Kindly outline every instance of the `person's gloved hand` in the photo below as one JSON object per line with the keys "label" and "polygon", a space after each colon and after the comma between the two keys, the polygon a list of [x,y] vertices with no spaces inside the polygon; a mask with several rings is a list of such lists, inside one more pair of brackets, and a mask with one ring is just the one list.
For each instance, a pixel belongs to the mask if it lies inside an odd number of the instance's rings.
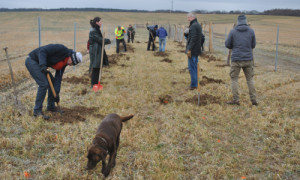
{"label": "person's gloved hand", "polygon": [[110,44],[111,44],[111,43],[110,39],[105,39],[104,43],[105,45]]}
{"label": "person's gloved hand", "polygon": [[45,74],[49,73],[51,71],[49,71],[47,66],[42,66],[41,68],[41,72]]}
{"label": "person's gloved hand", "polygon": [[54,99],[55,102],[58,103],[60,102],[60,98],[59,95],[56,95],[56,97]]}
{"label": "person's gloved hand", "polygon": [[188,58],[191,58],[192,57],[191,52],[191,51],[190,49],[187,53]]}

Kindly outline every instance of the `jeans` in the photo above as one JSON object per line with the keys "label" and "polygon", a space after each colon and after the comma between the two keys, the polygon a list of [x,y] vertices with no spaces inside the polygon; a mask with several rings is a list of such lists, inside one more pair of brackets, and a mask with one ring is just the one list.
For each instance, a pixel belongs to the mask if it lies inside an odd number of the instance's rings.
{"label": "jeans", "polygon": [[[49,85],[48,80],[45,74],[41,72],[41,69],[38,62],[34,61],[29,57],[25,60],[25,64],[27,68],[31,75],[38,85],[38,89],[37,91],[34,109],[34,114],[36,114],[42,112],[43,107],[43,103],[48,89],[48,96],[47,109],[51,109],[55,108],[55,104],[54,97],[51,90]],[[61,71],[57,71],[60,73],[57,73],[56,71],[55,78],[53,77],[51,73],[49,73],[55,90],[57,95],[59,95],[61,83],[62,75],[64,71],[64,67]]]}
{"label": "jeans", "polygon": [[198,86],[197,68],[198,58],[198,56],[193,56],[190,58],[188,58],[188,68],[190,73],[191,81],[190,87],[193,88]]}
{"label": "jeans", "polygon": [[159,38],[159,51],[161,52],[165,52],[166,38]]}
{"label": "jeans", "polygon": [[239,87],[238,82],[240,70],[243,69],[247,82],[250,98],[252,102],[255,101],[256,101],[256,92],[253,81],[254,72],[253,67],[253,61],[249,60],[250,61],[232,61],[231,66],[230,73],[231,81],[231,85],[233,96],[233,101],[239,101],[239,93],[238,91]]}

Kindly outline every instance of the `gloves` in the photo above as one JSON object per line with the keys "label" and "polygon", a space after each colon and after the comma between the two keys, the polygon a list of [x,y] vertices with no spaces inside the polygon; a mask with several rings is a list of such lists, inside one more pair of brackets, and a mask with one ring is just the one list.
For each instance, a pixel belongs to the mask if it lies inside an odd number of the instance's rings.
{"label": "gloves", "polygon": [[110,39],[105,39],[104,43],[105,45],[110,44],[111,44],[111,43]]}
{"label": "gloves", "polygon": [[191,52],[191,51],[190,49],[187,53],[188,58],[191,58],[192,57]]}
{"label": "gloves", "polygon": [[41,72],[45,74],[45,75],[50,72],[51,71],[49,71],[47,66],[42,66],[41,68]]}
{"label": "gloves", "polygon": [[56,98],[54,98],[54,101],[57,103],[59,103],[60,99],[59,95],[57,94]]}

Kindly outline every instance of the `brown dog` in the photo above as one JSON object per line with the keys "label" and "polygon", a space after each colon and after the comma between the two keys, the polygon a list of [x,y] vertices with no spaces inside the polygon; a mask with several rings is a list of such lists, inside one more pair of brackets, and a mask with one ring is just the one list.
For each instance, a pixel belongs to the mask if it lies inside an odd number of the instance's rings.
{"label": "brown dog", "polygon": [[[99,126],[97,130],[96,135],[93,140],[93,144],[88,148],[88,156],[87,154],[88,161],[86,169],[90,170],[95,168],[98,162],[102,161],[102,173],[106,178],[109,174],[111,169],[115,166],[116,162],[115,161],[120,140],[120,135],[122,128],[122,122],[124,122],[132,118],[134,116],[132,115],[121,117],[116,114],[108,114],[103,120]],[[109,161],[107,165],[106,164],[106,157],[109,153]]]}

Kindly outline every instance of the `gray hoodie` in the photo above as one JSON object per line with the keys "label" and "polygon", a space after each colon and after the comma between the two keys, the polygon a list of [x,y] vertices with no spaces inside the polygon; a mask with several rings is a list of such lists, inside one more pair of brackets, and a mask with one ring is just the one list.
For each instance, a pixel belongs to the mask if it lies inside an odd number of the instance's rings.
{"label": "gray hoodie", "polygon": [[253,60],[253,56],[252,49],[254,49],[256,45],[256,40],[254,31],[246,24],[238,24],[235,28],[231,30],[225,42],[225,46],[229,49],[232,49],[232,54],[231,59],[232,61],[236,61]]}

